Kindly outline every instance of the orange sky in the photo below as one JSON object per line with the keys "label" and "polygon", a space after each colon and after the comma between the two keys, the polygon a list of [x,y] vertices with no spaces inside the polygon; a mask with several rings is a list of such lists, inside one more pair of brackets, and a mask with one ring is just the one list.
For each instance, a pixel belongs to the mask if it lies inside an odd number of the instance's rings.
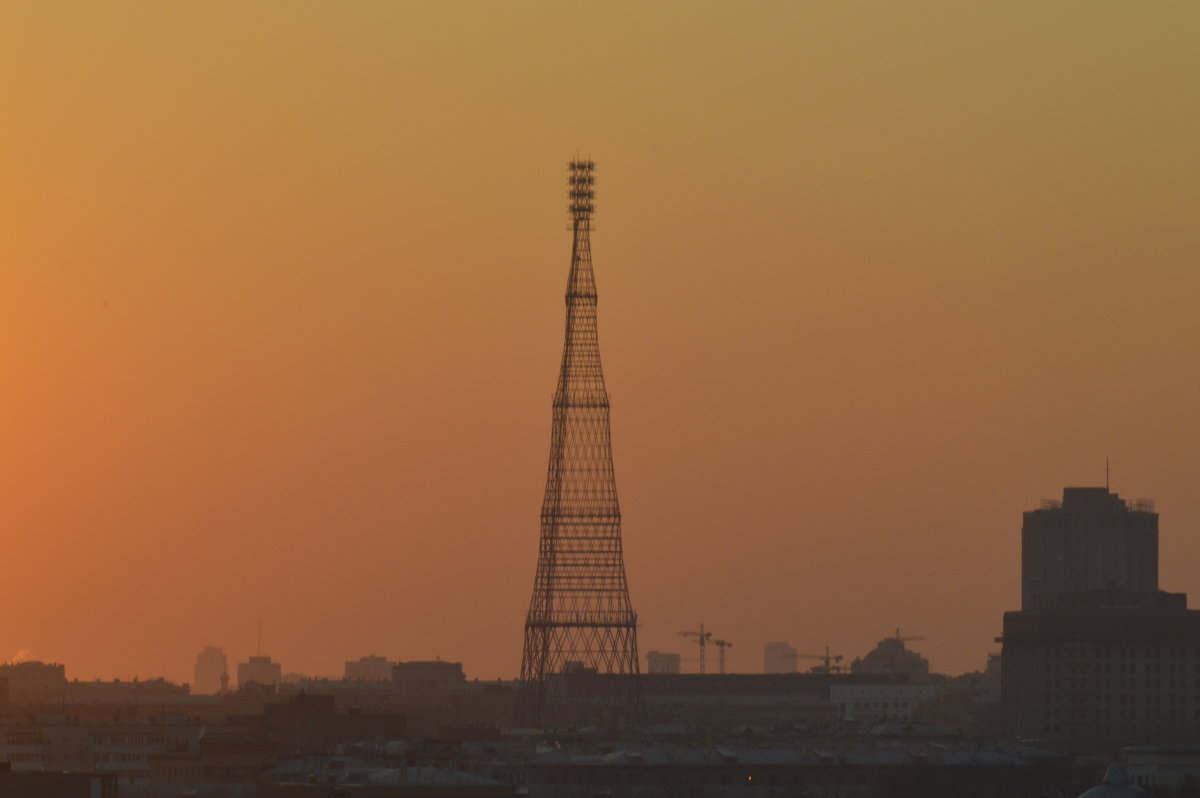
{"label": "orange sky", "polygon": [[0,516],[6,567],[0,590],[0,649],[66,663],[71,677],[190,676],[195,653],[214,643],[239,660],[253,652],[260,618],[265,648],[289,670],[331,675],[362,654],[461,660],[471,677],[515,676],[534,566],[569,254],[563,166],[577,151],[599,162],[595,259],[629,578],[644,650],[691,651],[676,632],[701,622],[733,643],[731,667],[758,671],[765,640],[859,655],[896,628],[928,638],[917,646],[943,672],[981,668],[1006,610],[1018,608],[1020,513],[1069,485],[1102,484],[1107,455],[1120,494],[1159,500],[1163,587],[1200,596],[1200,371],[1200,5],[1193,3],[605,3],[36,3],[0,5]]}

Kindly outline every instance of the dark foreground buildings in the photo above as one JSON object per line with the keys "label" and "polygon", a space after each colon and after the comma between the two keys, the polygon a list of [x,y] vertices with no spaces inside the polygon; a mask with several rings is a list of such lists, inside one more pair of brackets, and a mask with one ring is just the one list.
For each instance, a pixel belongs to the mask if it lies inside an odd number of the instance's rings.
{"label": "dark foreground buildings", "polygon": [[1149,501],[1125,502],[1106,488],[1065,488],[1062,502],[1045,502],[1041,509],[1025,512],[1022,533],[1022,609],[1004,614],[1002,662],[1002,721],[1005,735],[1103,750],[1134,743],[1165,743],[1195,740],[1200,733],[1200,611],[1187,609],[1186,595],[1158,590],[1158,517]]}
{"label": "dark foreground buildings", "polygon": [[116,778],[110,774],[103,774],[80,772],[15,772],[5,763],[0,763],[0,798],[114,798],[118,796]]}

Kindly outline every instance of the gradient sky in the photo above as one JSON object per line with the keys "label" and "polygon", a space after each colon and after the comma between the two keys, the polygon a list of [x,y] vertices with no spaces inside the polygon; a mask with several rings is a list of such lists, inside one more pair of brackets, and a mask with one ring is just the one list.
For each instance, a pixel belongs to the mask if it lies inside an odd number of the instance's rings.
{"label": "gradient sky", "polygon": [[1020,514],[1069,485],[1100,485],[1110,456],[1114,491],[1159,501],[1163,587],[1200,596],[1200,3],[619,2],[585,3],[6,3],[0,6],[0,535],[0,650],[66,663],[69,677],[190,677],[195,653],[213,643],[241,661],[258,643],[290,671],[340,675],[343,661],[364,655],[461,660],[471,678],[515,677],[533,576],[570,246],[565,207],[565,162],[578,152],[598,161],[598,219],[593,244],[631,595],[642,622],[640,649],[695,653],[676,633],[702,622],[732,643],[731,668],[756,672],[766,640],[860,655],[899,626],[941,672],[981,669],[1006,609],[1018,609]]}

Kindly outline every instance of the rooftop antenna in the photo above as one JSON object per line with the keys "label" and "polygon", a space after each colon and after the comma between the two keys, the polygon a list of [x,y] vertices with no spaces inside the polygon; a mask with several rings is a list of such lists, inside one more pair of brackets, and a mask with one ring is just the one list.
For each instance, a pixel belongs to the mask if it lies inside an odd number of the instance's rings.
{"label": "rooftop antenna", "polygon": [[1110,458],[1106,457],[1106,482],[1105,484],[1107,493],[1109,491],[1110,483],[1110,478],[1109,459]]}
{"label": "rooftop antenna", "polygon": [[258,632],[257,651],[257,655],[261,656],[262,625],[261,618],[258,623]]}

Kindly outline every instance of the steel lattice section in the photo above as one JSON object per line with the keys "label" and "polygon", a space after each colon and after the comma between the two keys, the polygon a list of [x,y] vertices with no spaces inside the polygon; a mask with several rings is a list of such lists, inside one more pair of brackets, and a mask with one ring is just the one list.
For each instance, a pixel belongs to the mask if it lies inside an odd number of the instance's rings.
{"label": "steel lattice section", "polygon": [[640,722],[644,715],[637,648],[637,619],[630,602],[623,561],[620,512],[611,453],[609,406],[599,351],[596,317],[597,300],[590,246],[591,217],[594,210],[594,162],[577,160],[568,163],[569,209],[573,224],[572,257],[566,292],[566,330],[559,378],[553,401],[551,448],[542,512],[538,561],[532,598],[527,616],[516,721],[519,725],[558,728],[595,724],[614,725]]}

